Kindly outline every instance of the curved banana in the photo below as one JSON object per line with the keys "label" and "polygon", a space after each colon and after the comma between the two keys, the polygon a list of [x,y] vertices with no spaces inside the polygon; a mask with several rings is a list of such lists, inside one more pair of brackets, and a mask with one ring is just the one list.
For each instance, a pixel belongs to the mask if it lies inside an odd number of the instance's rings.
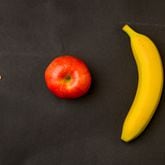
{"label": "curved banana", "polygon": [[130,141],[140,135],[146,127],[150,121],[155,112],[157,107],[160,100],[161,95],[163,87],[163,68],[160,56],[158,51],[156,47],[152,41],[147,36],[140,34],[136,32],[130,27],[126,24],[123,28],[123,30],[127,33],[130,38],[131,46],[135,60],[137,65],[138,73],[138,85],[135,97],[130,109],[127,115],[123,125],[121,139],[126,142]]}

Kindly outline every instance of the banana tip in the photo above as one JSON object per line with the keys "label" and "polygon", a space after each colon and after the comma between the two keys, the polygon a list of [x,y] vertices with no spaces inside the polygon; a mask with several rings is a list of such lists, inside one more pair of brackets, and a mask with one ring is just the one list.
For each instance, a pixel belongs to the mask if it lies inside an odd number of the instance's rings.
{"label": "banana tip", "polygon": [[124,142],[130,142],[130,140],[126,138],[122,137],[121,136],[121,140]]}
{"label": "banana tip", "polygon": [[137,33],[127,24],[125,24],[122,28],[123,31],[127,33],[130,37],[135,34]]}
{"label": "banana tip", "polygon": [[123,32],[124,31],[130,26],[126,24],[125,24],[122,28]]}
{"label": "banana tip", "polygon": [[125,142],[129,142],[133,139],[132,138],[128,136],[123,132],[122,131],[121,138],[120,139]]}

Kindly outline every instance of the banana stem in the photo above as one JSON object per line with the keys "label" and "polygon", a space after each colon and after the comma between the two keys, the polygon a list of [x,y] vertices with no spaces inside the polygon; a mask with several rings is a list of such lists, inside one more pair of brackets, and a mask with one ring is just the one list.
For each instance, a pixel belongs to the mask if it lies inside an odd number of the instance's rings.
{"label": "banana stem", "polygon": [[130,37],[136,34],[137,34],[130,26],[126,24],[126,25],[123,26],[122,30],[126,32]]}

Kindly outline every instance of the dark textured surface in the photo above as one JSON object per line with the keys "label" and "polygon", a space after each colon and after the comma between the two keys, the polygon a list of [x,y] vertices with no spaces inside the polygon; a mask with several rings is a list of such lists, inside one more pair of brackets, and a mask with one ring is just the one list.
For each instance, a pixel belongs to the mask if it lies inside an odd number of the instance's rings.
{"label": "dark textured surface", "polygon": [[[132,0],[50,0],[0,0],[0,73],[3,78],[0,83],[0,165],[108,165],[165,165],[165,112],[164,93],[158,109],[151,123],[145,132],[136,140],[128,144],[120,141],[120,134],[123,121],[128,111],[136,90],[137,80],[137,72],[135,63],[131,53],[128,37],[121,31],[121,27],[126,23],[132,25],[136,30],[149,36],[154,40],[160,51],[163,61],[165,61],[165,1],[161,0],[154,1]],[[43,77],[44,70],[48,63],[55,57],[64,53],[73,54],[85,60],[91,70],[93,77],[93,85],[88,95],[76,100],[61,100],[56,98],[46,89]]]}

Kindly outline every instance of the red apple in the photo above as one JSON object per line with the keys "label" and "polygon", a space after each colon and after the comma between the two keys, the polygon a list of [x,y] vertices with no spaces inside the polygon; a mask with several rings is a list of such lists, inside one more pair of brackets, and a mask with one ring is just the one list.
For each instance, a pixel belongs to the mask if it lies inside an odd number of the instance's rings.
{"label": "red apple", "polygon": [[55,94],[57,96],[61,98],[65,98],[69,99],[73,98],[77,98],[85,94],[86,94],[90,87],[91,83],[91,76],[90,72],[85,63],[81,60],[73,56],[67,55],[63,55],[54,59],[48,66],[45,71],[45,78],[46,84],[49,90]]}

